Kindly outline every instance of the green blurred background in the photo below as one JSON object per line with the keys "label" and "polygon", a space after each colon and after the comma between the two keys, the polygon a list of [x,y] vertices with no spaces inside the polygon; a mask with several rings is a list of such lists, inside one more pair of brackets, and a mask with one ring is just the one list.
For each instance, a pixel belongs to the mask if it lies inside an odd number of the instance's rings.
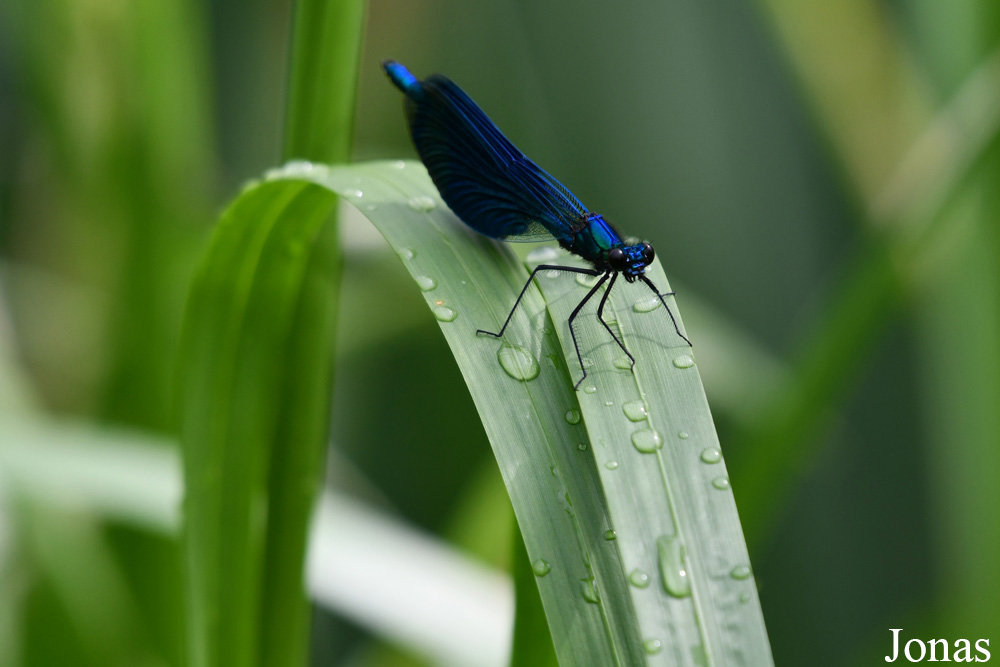
{"label": "green blurred background", "polygon": [[[355,159],[412,157],[397,91],[385,82],[379,61],[397,58],[419,75],[443,72],[467,90],[518,146],[624,231],[653,241],[674,286],[696,348],[746,530],[777,665],[882,664],[891,627],[920,638],[986,638],[1000,626],[1000,453],[1000,154],[997,149],[1000,6],[991,0],[846,0],[829,4],[779,0],[641,3],[421,0],[370,2],[358,96]],[[0,8],[0,418],[75,419],[168,434],[174,357],[185,293],[216,216],[244,183],[279,161],[291,2],[14,0]],[[485,435],[438,328],[394,254],[348,218],[329,482],[444,538],[494,566],[509,567],[511,518]],[[35,495],[6,493],[0,530],[0,642],[16,642],[18,665],[179,664],[181,623],[177,546],[155,533],[50,507]],[[314,664],[411,664],[415,659],[372,638],[354,620],[316,611]],[[66,554],[88,554],[109,569],[100,578]],[[97,610],[81,625],[79,599],[93,600]]]}

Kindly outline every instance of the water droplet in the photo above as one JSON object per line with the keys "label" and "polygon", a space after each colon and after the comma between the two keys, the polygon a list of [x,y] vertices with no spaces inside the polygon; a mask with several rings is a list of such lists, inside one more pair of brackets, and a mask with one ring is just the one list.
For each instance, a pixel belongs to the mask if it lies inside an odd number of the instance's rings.
{"label": "water droplet", "polygon": [[531,563],[532,570],[536,576],[543,577],[551,571],[551,565],[545,560],[540,558],[535,560]]}
{"label": "water droplet", "polygon": [[589,289],[593,288],[596,285],[600,278],[600,276],[592,276],[584,274],[577,274],[576,279],[577,284],[586,288]]}
{"label": "water droplet", "polygon": [[677,435],[681,439],[687,439],[689,438],[689,434],[685,431],[679,431]]}
{"label": "water droplet", "polygon": [[414,279],[419,287],[422,291],[430,291],[436,288],[437,284],[435,280],[428,276],[419,276]]}
{"label": "water droplet", "polygon": [[586,451],[587,449],[587,444],[585,443],[579,443],[577,446],[578,450],[582,451]]}
{"label": "water droplet", "polygon": [[544,272],[544,276],[549,279],[555,279],[561,276],[561,272],[559,271],[553,270],[549,270]]}
{"label": "water droplet", "polygon": [[407,166],[405,162],[401,160],[397,160],[392,163],[392,167],[396,169],[403,169]]}
{"label": "water droplet", "polygon": [[570,424],[579,424],[581,420],[581,415],[580,410],[572,409],[567,411],[565,415],[565,420]]}
{"label": "water droplet", "polygon": [[638,422],[647,419],[648,415],[648,408],[646,404],[641,398],[637,400],[629,401],[622,405],[623,412],[628,419],[633,422]]}
{"label": "water droplet", "polygon": [[739,595],[739,599],[740,603],[745,604],[749,602],[751,598],[751,597],[750,593],[744,592]]}
{"label": "water droplet", "polygon": [[733,579],[740,580],[744,580],[748,579],[751,575],[751,568],[746,565],[740,565],[735,567],[731,570],[730,574]]}
{"label": "water droplet", "polygon": [[692,593],[685,562],[685,548],[676,536],[662,536],[657,539],[658,564],[664,590],[669,594],[679,598],[688,596]]}
{"label": "water droplet", "polygon": [[446,306],[440,305],[433,307],[432,309],[433,314],[439,321],[448,322],[454,321],[457,317],[457,313],[452,309]]}
{"label": "water droplet", "polygon": [[587,394],[591,394],[595,393],[597,389],[596,386],[592,385],[587,385],[589,386],[584,387],[584,392]]}
{"label": "water droplet", "polygon": [[399,251],[399,255],[405,260],[413,259],[416,255],[416,252],[414,250],[407,248],[403,248]]}
{"label": "water droplet", "polygon": [[730,488],[730,480],[726,477],[720,477],[713,480],[712,483],[713,487],[719,490],[726,490]]}
{"label": "water droplet", "polygon": [[600,603],[600,598],[597,592],[593,577],[589,577],[589,578],[581,580],[581,590],[584,600],[589,603],[594,604]]}
{"label": "water droplet", "polygon": [[631,584],[638,588],[643,589],[647,588],[650,583],[650,578],[647,573],[640,569],[634,569],[629,575],[629,580]]}
{"label": "water droplet", "polygon": [[348,190],[345,190],[344,193],[345,196],[356,198],[362,198],[364,193],[361,190],[352,189]]}
{"label": "water droplet", "polygon": [[582,360],[582,368],[585,369],[592,367],[594,363],[593,359],[587,357],[583,357]]}
{"label": "water droplet", "polygon": [[609,401],[605,401],[604,405],[607,407],[611,407],[614,405],[613,401],[607,400]]}
{"label": "water droplet", "polygon": [[661,306],[661,300],[656,296],[651,296],[640,300],[634,303],[633,308],[634,312],[641,313],[651,312]]}
{"label": "water droplet", "polygon": [[680,369],[684,369],[689,368],[695,365],[693,358],[689,355],[681,355],[673,359],[673,365]]}
{"label": "water droplet", "polygon": [[655,453],[658,449],[662,447],[662,437],[655,429],[644,429],[633,433],[631,439],[634,446],[640,453]]}
{"label": "water droplet", "polygon": [[621,357],[614,360],[613,365],[617,368],[623,370],[631,370],[632,366],[631,360],[627,357]]}
{"label": "water droplet", "polygon": [[604,532],[604,539],[607,541],[611,541],[616,540],[617,536],[616,531],[610,529]]}
{"label": "water droplet", "polygon": [[409,199],[408,206],[413,210],[420,212],[428,212],[434,210],[437,204],[436,204],[435,200],[428,196],[424,195],[419,195]]}
{"label": "water droplet", "polygon": [[528,253],[526,260],[528,263],[537,264],[543,263],[554,260],[558,258],[558,252],[556,248],[551,246],[543,246],[534,249]]}
{"label": "water droplet", "polygon": [[643,642],[643,647],[645,651],[648,655],[656,655],[662,651],[662,642],[657,639],[648,639]]}
{"label": "water droplet", "polygon": [[522,347],[504,343],[498,351],[498,360],[502,368],[511,378],[521,381],[529,381],[534,379],[539,375],[540,367],[536,359],[529,351]]}
{"label": "water droplet", "polygon": [[609,470],[616,470],[618,467],[618,462],[613,460],[612,460],[605,462],[605,467]]}
{"label": "water droplet", "polygon": [[700,457],[703,462],[710,464],[719,463],[722,459],[721,453],[718,448],[710,447],[702,451]]}

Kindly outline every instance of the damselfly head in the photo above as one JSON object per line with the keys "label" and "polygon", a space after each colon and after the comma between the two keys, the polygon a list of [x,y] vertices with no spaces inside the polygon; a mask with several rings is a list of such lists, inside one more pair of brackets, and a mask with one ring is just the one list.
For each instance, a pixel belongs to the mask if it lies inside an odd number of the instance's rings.
{"label": "damselfly head", "polygon": [[646,242],[612,248],[607,254],[607,262],[611,269],[622,274],[628,282],[633,282],[645,272],[645,268],[652,262],[655,256],[654,250],[650,244]]}

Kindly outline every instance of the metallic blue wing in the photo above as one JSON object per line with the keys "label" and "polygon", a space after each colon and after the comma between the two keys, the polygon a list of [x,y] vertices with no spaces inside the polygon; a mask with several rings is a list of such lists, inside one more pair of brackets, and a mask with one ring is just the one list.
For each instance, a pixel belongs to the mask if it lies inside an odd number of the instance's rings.
{"label": "metallic blue wing", "polygon": [[587,224],[587,209],[572,193],[517,149],[474,102],[457,85],[439,74],[420,81],[395,61],[383,64],[391,79],[406,95],[406,112],[412,140],[432,179],[446,203],[462,220],[481,233],[504,241],[538,241],[554,237],[564,243],[571,243],[574,233]]}

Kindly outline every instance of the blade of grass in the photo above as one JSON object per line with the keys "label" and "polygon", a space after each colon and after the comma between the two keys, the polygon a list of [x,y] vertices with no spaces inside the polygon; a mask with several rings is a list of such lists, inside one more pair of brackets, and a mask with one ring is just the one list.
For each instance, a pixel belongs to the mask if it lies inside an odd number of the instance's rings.
{"label": "blade of grass", "polygon": [[285,137],[284,156],[286,160],[298,158],[328,163],[342,163],[349,158],[353,136],[354,116],[362,37],[364,33],[365,2],[361,0],[299,0],[295,3]]}
{"label": "blade of grass", "polygon": [[[558,343],[570,306],[569,293],[550,295],[551,320],[535,287],[529,288],[503,342],[475,335],[476,328],[499,328],[528,274],[507,247],[476,234],[444,208],[421,165],[401,161],[328,169],[292,164],[272,177],[309,178],[343,195],[373,221],[400,256],[422,290],[455,355],[478,408],[508,488],[536,578],[559,660],[568,664],[771,664],[770,652],[733,500],[724,481],[724,465],[699,463],[701,449],[717,449],[717,440],[696,368],[679,368],[663,355],[664,328],[620,312],[620,320],[645,369],[640,377],[657,420],[691,431],[696,448],[671,445],[656,456],[661,465],[641,467],[625,457],[644,458],[631,443],[622,403],[636,399],[637,381],[608,362],[599,373],[604,393],[572,392],[571,374]],[[608,467],[605,448],[616,447],[622,461]],[[676,597],[667,594],[678,578],[690,588]],[[579,298],[583,288],[572,280],[551,282],[569,288]],[[621,524],[626,537],[616,540],[612,530]],[[657,268],[652,276],[666,289],[666,280]],[[581,403],[588,421],[581,422]],[[611,467],[623,467],[616,478]],[[612,398],[613,411],[603,404]],[[640,584],[629,584],[630,573]]]}
{"label": "blade of grass", "polygon": [[[617,284],[603,313],[638,361],[632,373],[628,358],[595,319],[600,292],[576,319],[575,328],[588,373],[578,396],[613,524],[614,536],[631,583],[628,589],[647,651],[659,653],[658,664],[770,665],[770,650],[740,524],[717,436],[691,348],[675,332],[670,317],[645,284]],[[563,276],[539,281],[575,379],[579,370],[567,322],[571,313],[586,293],[586,281]],[[662,291],[671,290],[658,263],[647,269],[647,275]],[[584,266],[578,259],[562,256],[554,263]],[[670,308],[681,323],[675,302]]]}
{"label": "blade of grass", "polygon": [[180,360],[179,386],[180,434],[185,456],[185,542],[188,591],[189,659],[191,666],[271,664],[273,647],[287,643],[281,665],[304,659],[305,611],[301,583],[304,530],[320,475],[327,414],[336,264],[334,228],[323,224],[336,199],[330,191],[303,183],[268,183],[247,189],[223,215],[205,260],[191,288]]}
{"label": "blade of grass", "polygon": [[[579,444],[587,445],[584,428],[565,419],[577,406],[558,348],[545,319],[544,307],[537,293],[530,289],[522,306],[525,316],[510,326],[525,346],[517,349],[474,334],[477,326],[498,326],[528,274],[507,248],[478,235],[458,221],[441,203],[422,165],[403,161],[304,171],[296,164],[276,176],[314,179],[344,196],[375,223],[416,278],[455,355],[491,440],[537,575],[557,653],[567,663],[635,664],[643,658],[628,606],[615,545],[602,539],[608,524],[593,468],[580,457]],[[499,362],[500,354],[522,361],[521,372],[535,380],[523,382],[504,373]],[[606,601],[587,602],[594,577],[611,581]],[[387,304],[372,303],[371,308],[385,308]],[[447,419],[447,406],[442,406],[442,419]]]}
{"label": "blade of grass", "polygon": [[[187,356],[182,358],[182,438],[185,448],[188,566],[190,597],[190,658],[193,665],[294,665],[307,663],[309,617],[302,576],[308,521],[323,467],[330,399],[331,364],[340,263],[336,219],[324,224],[335,200],[330,192],[286,183],[261,186],[244,195],[227,214],[229,229],[220,225],[202,273],[194,285],[187,324]],[[293,25],[284,155],[339,163],[349,158],[364,6],[361,0],[297,0]]]}

